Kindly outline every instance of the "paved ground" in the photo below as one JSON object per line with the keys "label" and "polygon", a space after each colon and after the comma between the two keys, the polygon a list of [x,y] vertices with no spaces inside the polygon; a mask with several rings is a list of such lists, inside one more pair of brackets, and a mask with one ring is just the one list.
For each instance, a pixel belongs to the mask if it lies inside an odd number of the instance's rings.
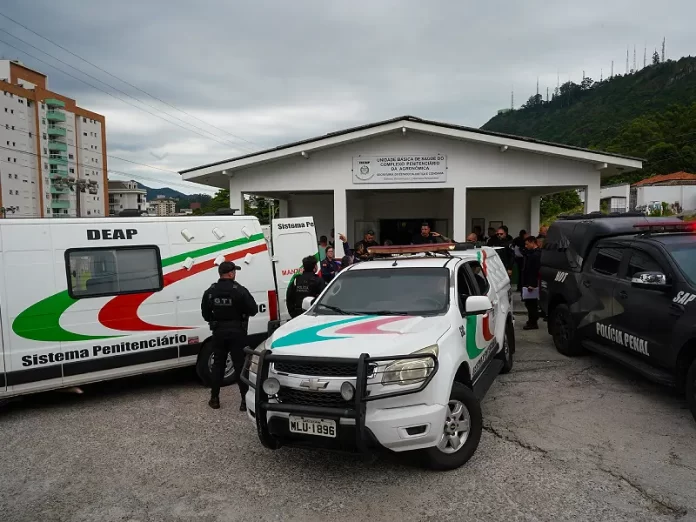
{"label": "paved ground", "polygon": [[272,452],[262,449],[248,420],[238,411],[237,389],[223,390],[223,409],[214,412],[205,405],[206,393],[186,371],[92,386],[81,396],[52,393],[23,399],[0,408],[0,510],[2,521],[107,521],[366,520],[588,520],[637,521],[696,520],[696,425],[682,400],[608,362],[591,356],[572,360],[555,353],[545,332],[518,332],[518,349],[515,370],[494,384],[483,406],[486,426],[477,454],[465,467],[451,473],[432,473],[390,456],[369,464],[352,457],[287,449]]}

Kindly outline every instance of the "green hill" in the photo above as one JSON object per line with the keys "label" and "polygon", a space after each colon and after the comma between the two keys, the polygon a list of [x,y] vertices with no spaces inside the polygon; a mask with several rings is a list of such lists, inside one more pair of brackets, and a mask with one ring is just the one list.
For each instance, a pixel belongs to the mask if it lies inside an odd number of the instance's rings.
{"label": "green hill", "polygon": [[580,85],[570,82],[562,85],[548,102],[540,95],[532,96],[522,108],[497,115],[487,122],[482,129],[630,155],[646,159],[643,171],[614,178],[609,182],[635,181],[652,175],[679,171],[696,172],[696,58],[687,57],[679,60],[656,63],[632,74],[619,75],[598,83],[587,77]]}

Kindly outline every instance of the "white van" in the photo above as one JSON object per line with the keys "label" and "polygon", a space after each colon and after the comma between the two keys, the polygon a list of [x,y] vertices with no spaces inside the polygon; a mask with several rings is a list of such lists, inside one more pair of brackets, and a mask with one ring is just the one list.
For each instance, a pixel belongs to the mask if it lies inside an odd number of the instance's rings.
{"label": "white van", "polygon": [[[288,317],[284,298],[286,289],[302,258],[318,250],[313,218],[280,219],[273,222],[272,242],[268,242],[256,217],[221,215],[182,218],[122,217],[96,219],[54,219],[0,220],[0,398],[196,364],[202,380],[209,380],[211,352],[209,327],[202,319],[200,305],[203,292],[218,279],[216,265],[227,259],[242,267],[237,276],[239,282],[248,288],[259,306],[259,314],[249,319],[249,346],[257,346]],[[229,367],[225,379],[229,383],[236,377]]]}

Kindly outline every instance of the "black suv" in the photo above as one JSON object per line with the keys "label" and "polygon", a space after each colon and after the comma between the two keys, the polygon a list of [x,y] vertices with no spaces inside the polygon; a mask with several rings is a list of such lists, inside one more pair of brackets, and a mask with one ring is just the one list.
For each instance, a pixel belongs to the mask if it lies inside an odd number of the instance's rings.
{"label": "black suv", "polygon": [[578,355],[587,350],[601,354],[632,368],[649,379],[684,391],[692,413],[696,419],[696,223],[689,223],[676,218],[648,218],[640,214],[605,215],[594,214],[567,216],[553,223],[549,229],[541,260],[541,305],[548,318],[548,328],[558,352],[568,356]]}

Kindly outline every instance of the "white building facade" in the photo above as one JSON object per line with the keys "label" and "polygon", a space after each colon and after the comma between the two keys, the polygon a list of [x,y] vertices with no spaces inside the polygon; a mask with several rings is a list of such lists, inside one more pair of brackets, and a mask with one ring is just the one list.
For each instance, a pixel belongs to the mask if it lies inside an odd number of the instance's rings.
{"label": "white building facade", "polygon": [[109,207],[109,215],[116,216],[123,210],[137,210],[141,212],[148,212],[147,193],[146,189],[141,189],[136,181],[108,181]]}
{"label": "white building facade", "polygon": [[148,214],[155,216],[172,216],[176,214],[176,201],[172,199],[162,197],[158,197],[158,198],[149,202],[148,209]]}
{"label": "white building facade", "polygon": [[280,217],[313,216],[318,234],[329,236],[331,229],[348,234],[351,244],[361,238],[367,229],[374,230],[380,243],[388,239],[397,244],[407,241],[419,230],[421,221],[428,221],[434,230],[460,241],[477,226],[484,232],[491,226],[507,225],[514,236],[522,228],[536,232],[539,228],[541,195],[582,187],[587,194],[586,211],[599,211],[600,181],[602,177],[641,168],[641,160],[498,134],[406,116],[347,130],[181,172],[184,180],[230,189],[230,206],[243,214],[243,195],[248,194],[280,200]]}
{"label": "white building facade", "polygon": [[[74,100],[48,90],[48,80],[46,76],[15,61],[0,60],[0,148],[0,189],[1,205],[5,210],[5,217],[102,217],[106,215],[106,181],[105,120],[102,116],[77,106]],[[87,126],[93,139],[89,142],[84,140],[82,134],[87,132]]]}

